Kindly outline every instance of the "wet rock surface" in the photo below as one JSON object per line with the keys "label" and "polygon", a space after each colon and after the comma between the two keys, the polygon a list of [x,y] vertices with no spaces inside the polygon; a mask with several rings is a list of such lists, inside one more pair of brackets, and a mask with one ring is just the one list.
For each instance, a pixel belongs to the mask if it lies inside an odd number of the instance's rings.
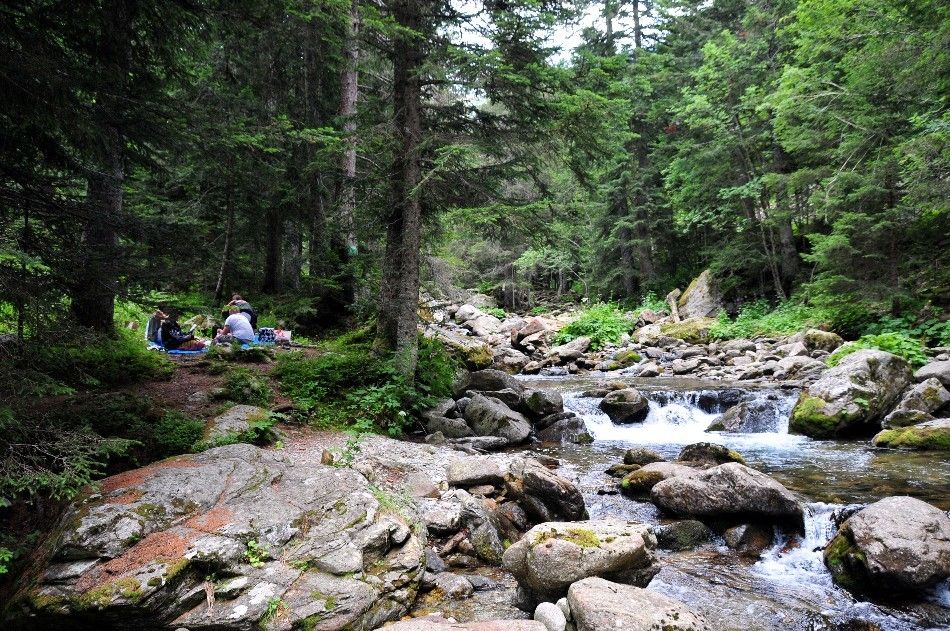
{"label": "wet rock surface", "polygon": [[666,596],[630,585],[620,584],[599,578],[589,578],[575,583],[569,589],[567,599],[578,631],[605,631],[609,629],[622,629],[626,631],[710,631],[710,627],[702,617],[692,612],[682,603]]}

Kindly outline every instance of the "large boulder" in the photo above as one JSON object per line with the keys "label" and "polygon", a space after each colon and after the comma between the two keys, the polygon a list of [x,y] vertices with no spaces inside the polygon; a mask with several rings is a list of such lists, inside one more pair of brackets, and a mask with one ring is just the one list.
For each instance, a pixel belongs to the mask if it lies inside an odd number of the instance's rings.
{"label": "large boulder", "polygon": [[741,454],[722,445],[706,442],[701,442],[688,445],[683,448],[677,458],[679,462],[695,463],[701,465],[715,465],[724,464],[730,462],[745,464],[745,461]]}
{"label": "large boulder", "polygon": [[873,444],[878,447],[885,447],[940,451],[950,451],[950,418],[940,418],[909,426],[883,430],[874,436],[872,440]]}
{"label": "large boulder", "polygon": [[694,279],[679,298],[677,307],[682,318],[697,318],[716,317],[723,308],[722,298],[718,285],[713,276],[711,270],[707,269]]}
{"label": "large boulder", "polygon": [[778,482],[766,475],[739,463],[731,462],[689,475],[675,475],[655,484],[650,493],[652,501],[663,510],[680,517],[688,517],[719,522],[736,523],[748,520],[782,524],[801,529],[803,525],[803,508],[794,495]]}
{"label": "large boulder", "polygon": [[698,474],[700,470],[684,464],[669,462],[654,462],[645,465],[625,476],[620,483],[620,489],[623,494],[637,498],[648,496],[653,487],[661,481],[678,476],[692,476]]}
{"label": "large boulder", "polygon": [[638,631],[709,631],[710,627],[702,617],[689,610],[683,603],[664,595],[637,587],[615,583],[601,578],[592,577],[576,582],[569,588],[567,599],[577,631],[604,631],[609,630]]}
{"label": "large boulder", "polygon": [[914,374],[914,379],[919,382],[934,378],[941,382],[945,387],[950,388],[950,360],[935,360],[918,369]]}
{"label": "large boulder", "polygon": [[302,628],[375,628],[406,613],[413,600],[425,568],[424,539],[409,526],[417,518],[383,507],[379,489],[372,488],[365,477],[353,470],[322,465],[320,450],[294,452],[266,451],[247,444],[235,444],[161,462],[102,480],[100,493],[84,497],[68,510],[50,546],[50,561],[19,604],[35,628],[71,628],[75,622],[121,620],[131,627],[144,621],[169,628],[252,630],[266,623],[277,601],[287,625]]}
{"label": "large boulder", "polygon": [[828,370],[816,381],[806,388],[792,412],[789,430],[816,438],[826,438],[873,434],[880,426],[880,421],[892,408],[912,378],[908,362],[896,355],[875,349],[864,349],[845,356],[838,365]]}
{"label": "large boulder", "polygon": [[473,456],[451,461],[446,467],[446,479],[448,484],[453,487],[468,488],[481,485],[492,485],[499,486],[504,483],[504,476],[501,468],[495,460],[489,457]]}
{"label": "large boulder", "polygon": [[540,524],[527,532],[524,537],[506,550],[503,559],[504,566],[513,574],[521,587],[537,600],[555,600],[565,595],[570,584],[588,577],[597,576],[644,587],[659,570],[654,553],[656,540],[648,525],[614,520],[597,520],[571,523],[553,522]]}
{"label": "large boulder", "polygon": [[882,424],[884,428],[902,427],[928,421],[933,419],[933,414],[950,403],[950,394],[940,381],[935,378],[929,378],[917,384],[905,392],[897,407],[885,417]]}
{"label": "large boulder", "polygon": [[649,402],[638,390],[631,388],[612,391],[606,395],[599,405],[600,409],[615,423],[627,424],[637,422],[641,422],[646,419],[649,409]]}
{"label": "large boulder", "polygon": [[818,329],[811,328],[801,333],[798,337],[800,340],[809,351],[824,351],[830,353],[834,351],[844,343],[843,338],[835,333]]}
{"label": "large boulder", "polygon": [[675,322],[661,323],[660,330],[663,336],[696,344],[708,341],[711,327],[717,322],[714,318],[700,317],[690,317],[679,322]]}
{"label": "large boulder", "polygon": [[773,373],[773,377],[778,380],[796,380],[816,378],[827,369],[827,365],[823,362],[813,358],[805,356],[791,356],[780,359],[777,363]]}
{"label": "large boulder", "polygon": [[505,481],[507,495],[518,502],[535,523],[546,521],[571,521],[587,519],[587,512],[582,493],[574,484],[550,470],[538,461],[531,458],[514,458],[510,464]]}
{"label": "large boulder", "polygon": [[842,523],[836,535],[826,547],[824,553],[825,562],[837,583],[855,593],[893,595],[897,593],[919,594],[919,590],[950,577],[950,517],[944,512],[920,500],[905,496],[884,498],[857,512]]}
{"label": "large boulder", "polygon": [[491,392],[505,390],[511,390],[520,394],[524,391],[524,387],[520,381],[508,373],[494,369],[485,369],[463,374],[453,387],[457,398],[462,396],[467,392]]}
{"label": "large boulder", "polygon": [[559,364],[565,364],[581,358],[591,345],[591,338],[582,336],[564,344],[555,347],[550,350],[546,356],[548,358],[555,361]]}
{"label": "large boulder", "polygon": [[507,443],[512,445],[524,442],[529,436],[531,429],[530,422],[521,414],[513,410],[497,399],[475,394],[467,404],[464,411],[464,418],[477,436],[495,436],[505,439]]}

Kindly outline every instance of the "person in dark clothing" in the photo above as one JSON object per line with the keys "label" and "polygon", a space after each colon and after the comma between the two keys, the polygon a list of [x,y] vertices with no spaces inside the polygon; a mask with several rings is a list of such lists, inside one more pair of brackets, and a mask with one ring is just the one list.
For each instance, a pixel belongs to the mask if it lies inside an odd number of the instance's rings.
{"label": "person in dark clothing", "polygon": [[227,305],[228,307],[235,306],[239,309],[240,312],[246,315],[253,329],[257,329],[257,323],[258,317],[253,307],[238,294],[234,294],[231,301]]}
{"label": "person in dark clothing", "polygon": [[162,323],[160,328],[162,344],[166,350],[200,350],[204,348],[205,344],[199,340],[196,340],[193,334],[183,332],[174,316],[168,316]]}

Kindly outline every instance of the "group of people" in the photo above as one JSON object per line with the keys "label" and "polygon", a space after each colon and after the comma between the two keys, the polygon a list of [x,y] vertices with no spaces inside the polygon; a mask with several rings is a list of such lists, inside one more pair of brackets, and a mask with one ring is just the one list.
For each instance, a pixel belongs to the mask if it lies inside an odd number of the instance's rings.
{"label": "group of people", "polygon": [[[158,308],[146,324],[146,339],[163,347],[167,350],[194,351],[203,350],[209,344],[194,335],[194,330],[184,332],[177,320],[177,314],[170,310],[168,314]],[[252,306],[239,295],[235,294],[227,305],[227,315],[223,326],[212,331],[213,344],[250,343],[254,341],[257,315]]]}

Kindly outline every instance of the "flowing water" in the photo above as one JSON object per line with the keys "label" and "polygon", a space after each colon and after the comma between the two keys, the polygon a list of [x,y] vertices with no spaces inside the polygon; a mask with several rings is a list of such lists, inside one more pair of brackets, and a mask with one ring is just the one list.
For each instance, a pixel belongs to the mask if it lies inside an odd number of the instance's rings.
{"label": "flowing water", "polygon": [[[871,502],[889,495],[913,495],[945,510],[950,509],[950,459],[939,453],[918,453],[876,450],[866,441],[816,441],[788,433],[788,417],[799,393],[787,389],[675,379],[627,379],[650,399],[650,411],[644,423],[616,426],[598,408],[599,399],[579,397],[580,392],[601,381],[590,378],[527,379],[526,385],[562,391],[566,407],[583,417],[595,442],[590,445],[540,446],[535,451],[558,457],[562,463],[561,473],[576,480],[584,491],[591,518],[616,517],[652,523],[665,521],[652,504],[609,493],[612,482],[603,472],[610,465],[621,461],[624,451],[633,446],[646,446],[673,459],[684,445],[701,441],[719,443],[741,452],[751,467],[766,472],[800,495],[807,507],[805,536],[777,534],[776,544],[757,560],[743,558],[718,541],[689,552],[661,553],[663,569],[648,587],[677,598],[704,614],[716,630],[879,630],[950,629],[950,581],[935,587],[912,605],[886,605],[860,601],[834,585],[823,563],[821,550],[835,532],[831,513],[846,506]],[[706,432],[706,428],[727,408],[742,400],[756,411],[751,433]]]}

